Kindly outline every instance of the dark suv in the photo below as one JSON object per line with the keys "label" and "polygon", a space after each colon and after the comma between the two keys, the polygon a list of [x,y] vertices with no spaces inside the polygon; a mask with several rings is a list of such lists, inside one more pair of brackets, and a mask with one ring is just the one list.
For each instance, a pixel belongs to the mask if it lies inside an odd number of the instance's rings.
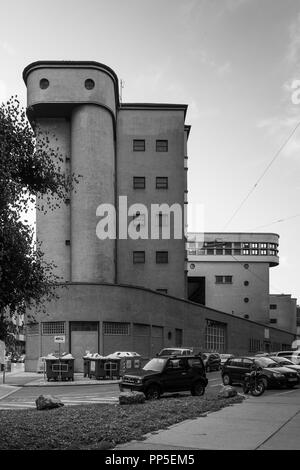
{"label": "dark suv", "polygon": [[265,384],[266,388],[286,386],[291,388],[299,383],[299,379],[297,373],[288,368],[284,367],[267,357],[234,357],[227,360],[223,366],[222,371],[222,377],[224,385],[229,385],[233,383],[243,383],[246,374],[255,366],[261,369],[261,377]]}
{"label": "dark suv", "polygon": [[192,395],[199,396],[204,394],[208,381],[206,377],[205,368],[201,357],[197,356],[189,356],[185,357],[179,356],[171,357],[157,357],[150,360],[142,369],[130,374],[125,374],[119,386],[121,391],[139,391],[144,393],[147,399],[158,399],[161,394],[168,392],[174,392],[190,390]]}

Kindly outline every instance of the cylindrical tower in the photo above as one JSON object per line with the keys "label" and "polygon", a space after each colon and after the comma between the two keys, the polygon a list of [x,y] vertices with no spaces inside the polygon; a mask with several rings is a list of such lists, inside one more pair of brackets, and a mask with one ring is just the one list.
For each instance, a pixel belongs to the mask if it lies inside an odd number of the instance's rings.
{"label": "cylindrical tower", "polygon": [[[30,120],[35,120],[43,130],[48,131],[56,136],[55,145],[64,156],[63,170],[81,176],[75,190],[59,208],[44,215],[41,211],[37,215],[37,235],[42,244],[46,259],[51,260],[58,266],[57,272],[65,281],[86,282],[115,282],[115,240],[99,240],[96,235],[96,227],[99,219],[96,215],[97,207],[102,203],[115,204],[115,156],[116,110],[118,106],[118,80],[116,75],[108,66],[95,62],[42,61],[33,63],[26,67],[22,75],[27,86],[28,100],[28,116]],[[45,202],[40,200],[37,205],[41,205]]]}
{"label": "cylindrical tower", "polygon": [[72,281],[115,282],[115,266],[114,262],[115,254],[115,240],[99,240],[96,235],[96,209],[102,203],[115,204],[114,192],[115,165],[114,152],[114,132],[111,114],[105,109],[100,106],[91,104],[85,104],[74,108],[72,115],[71,148],[72,158],[72,171],[80,176],[80,181],[72,195],[71,218],[71,238]]}

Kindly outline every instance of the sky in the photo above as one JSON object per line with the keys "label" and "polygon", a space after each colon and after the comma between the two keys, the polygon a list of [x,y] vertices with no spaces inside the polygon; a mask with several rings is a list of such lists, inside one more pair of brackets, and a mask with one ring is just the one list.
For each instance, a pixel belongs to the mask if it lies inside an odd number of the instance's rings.
{"label": "sky", "polygon": [[[273,232],[280,234],[280,265],[270,269],[270,292],[291,294],[300,300],[300,281],[298,276],[300,255],[298,236],[300,232],[300,127],[296,129],[288,143],[284,145],[300,120],[300,103],[292,97],[300,83],[300,0],[84,0],[53,0],[47,3],[36,0],[0,0],[1,29],[0,36],[0,102],[17,93],[23,106],[26,106],[26,89],[22,79],[22,72],[25,66],[36,60],[89,60],[101,62],[111,67],[123,81],[122,102],[147,102],[184,103],[189,105],[186,122],[192,126],[188,146],[189,165],[188,182],[188,201],[194,205],[199,204],[204,210],[204,231]],[[190,231],[197,230],[196,226],[189,226]]]}

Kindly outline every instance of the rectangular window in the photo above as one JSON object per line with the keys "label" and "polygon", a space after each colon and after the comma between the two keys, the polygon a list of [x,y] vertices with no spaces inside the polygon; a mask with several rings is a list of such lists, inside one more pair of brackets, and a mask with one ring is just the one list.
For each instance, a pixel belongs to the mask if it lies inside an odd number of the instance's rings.
{"label": "rectangular window", "polygon": [[38,335],[39,333],[39,323],[31,323],[26,325],[26,329],[27,335]]}
{"label": "rectangular window", "polygon": [[226,351],[226,324],[221,323],[215,321],[207,320],[206,324],[205,337],[205,346],[207,351],[213,352],[217,352],[221,353]]}
{"label": "rectangular window", "polygon": [[214,282],[217,284],[232,284],[232,276],[227,275],[225,276],[215,276],[216,281]]}
{"label": "rectangular window", "polygon": [[241,250],[239,249],[234,249],[234,255],[241,255]]}
{"label": "rectangular window", "polygon": [[267,255],[267,250],[262,249],[261,251],[260,249],[260,255]]}
{"label": "rectangular window", "polygon": [[168,152],[168,140],[156,140],[156,152]]}
{"label": "rectangular window", "polygon": [[145,177],[133,177],[133,188],[136,189],[145,189]]}
{"label": "rectangular window", "polygon": [[156,189],[168,189],[168,177],[156,177]]}
{"label": "rectangular window", "polygon": [[267,248],[267,244],[265,243],[260,243],[260,248],[262,249],[266,249]]}
{"label": "rectangular window", "polygon": [[42,322],[42,335],[64,335],[65,333],[65,322],[61,321],[56,321],[58,322]]}
{"label": "rectangular window", "polygon": [[156,263],[159,264],[164,264],[168,263],[168,251],[157,251],[156,254]]}
{"label": "rectangular window", "polygon": [[225,255],[231,255],[232,252],[231,249],[225,249]]}
{"label": "rectangular window", "polygon": [[258,243],[251,243],[251,248],[258,248]]}
{"label": "rectangular window", "polygon": [[156,215],[156,225],[160,227],[167,226],[168,226],[168,223],[169,219],[168,214],[164,214],[160,213]]}
{"label": "rectangular window", "polygon": [[207,250],[207,255],[214,255],[214,249],[210,248],[208,249]]}
{"label": "rectangular window", "polygon": [[250,251],[249,249],[243,249],[242,252],[243,255],[249,255]]}
{"label": "rectangular window", "polygon": [[136,264],[141,264],[145,263],[145,251],[134,251],[133,254],[133,263]]}
{"label": "rectangular window", "polygon": [[251,255],[258,255],[258,250],[256,249],[252,249],[251,251]]}
{"label": "rectangular window", "polygon": [[145,151],[145,140],[139,139],[134,139],[133,142],[133,151]]}
{"label": "rectangular window", "polygon": [[73,331],[81,331],[79,332],[88,331],[98,331],[98,322],[79,321],[74,321],[76,322],[71,322],[70,327],[72,332]]}
{"label": "rectangular window", "polygon": [[273,318],[270,318],[270,323],[276,324],[277,323],[277,319]]}
{"label": "rectangular window", "polygon": [[223,255],[223,249],[217,248],[216,251],[216,255]]}
{"label": "rectangular window", "polygon": [[242,243],[242,247],[244,248],[248,248],[246,249],[250,248],[250,243],[246,242],[244,243]]}
{"label": "rectangular window", "polygon": [[109,322],[103,322],[103,331],[104,335],[129,335],[130,333],[130,325],[129,323]]}
{"label": "rectangular window", "polygon": [[270,310],[274,310],[277,309],[277,304],[270,304]]}

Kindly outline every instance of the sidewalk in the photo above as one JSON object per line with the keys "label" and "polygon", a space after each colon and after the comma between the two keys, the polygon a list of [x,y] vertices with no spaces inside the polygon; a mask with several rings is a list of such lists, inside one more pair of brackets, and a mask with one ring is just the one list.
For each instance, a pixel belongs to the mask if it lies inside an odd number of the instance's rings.
{"label": "sidewalk", "polygon": [[267,391],[262,397],[249,397],[243,403],[224,408],[218,412],[210,413],[206,417],[202,417],[177,424],[157,433],[147,435],[145,441],[134,441],[117,446],[115,450],[230,450],[300,450],[300,388],[290,391],[279,391],[273,394]]}
{"label": "sidewalk", "polygon": [[0,380],[0,387],[7,386],[27,387],[64,386],[89,385],[97,385],[118,384],[120,380],[96,380],[87,378],[83,376],[83,373],[74,373],[74,381],[49,381],[49,383],[43,373],[27,372],[22,371],[24,370],[18,370],[10,372],[6,372],[5,377],[5,386],[3,383],[3,377],[1,373]]}

